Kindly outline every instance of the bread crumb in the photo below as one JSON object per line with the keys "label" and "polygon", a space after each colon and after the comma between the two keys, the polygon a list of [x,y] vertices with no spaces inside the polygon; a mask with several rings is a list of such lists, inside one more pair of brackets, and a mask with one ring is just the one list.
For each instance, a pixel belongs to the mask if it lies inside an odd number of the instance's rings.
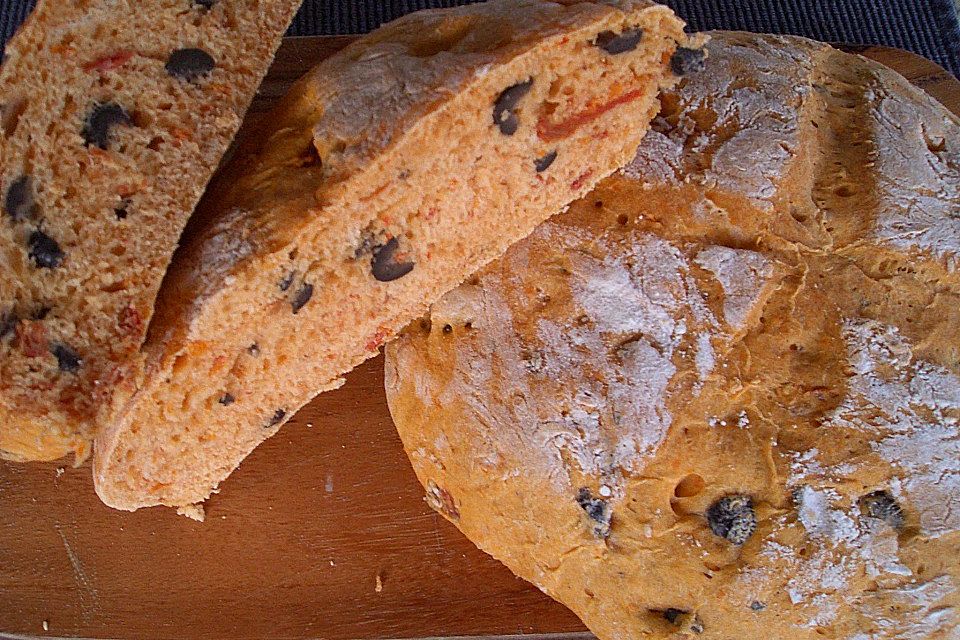
{"label": "bread crumb", "polygon": [[47,620],[43,620],[42,623],[42,627],[44,631],[49,631],[49,621]]}
{"label": "bread crumb", "polygon": [[59,478],[63,475],[65,471],[65,467],[57,467],[55,471],[57,479],[58,478]]}
{"label": "bread crumb", "polygon": [[383,586],[381,575],[378,573],[376,576],[376,581],[375,592],[378,593],[382,592]]}
{"label": "bread crumb", "polygon": [[331,493],[334,491],[333,478],[332,474],[327,474],[326,478],[325,487],[325,493]]}
{"label": "bread crumb", "polygon": [[205,518],[205,512],[202,504],[201,503],[183,506],[177,508],[177,514],[181,515],[199,522],[203,522]]}

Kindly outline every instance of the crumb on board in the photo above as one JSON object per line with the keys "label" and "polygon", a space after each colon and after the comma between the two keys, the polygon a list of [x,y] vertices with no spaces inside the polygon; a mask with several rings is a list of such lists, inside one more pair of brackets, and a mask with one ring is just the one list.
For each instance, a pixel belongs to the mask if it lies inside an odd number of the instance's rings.
{"label": "crumb on board", "polygon": [[181,515],[199,522],[203,522],[205,518],[205,514],[203,505],[198,503],[179,507],[177,509],[177,514]]}
{"label": "crumb on board", "polygon": [[383,586],[381,574],[378,572],[376,576],[376,579],[375,592],[378,593],[382,592]]}
{"label": "crumb on board", "polygon": [[47,620],[43,620],[42,623],[42,627],[44,631],[49,631],[49,621]]}

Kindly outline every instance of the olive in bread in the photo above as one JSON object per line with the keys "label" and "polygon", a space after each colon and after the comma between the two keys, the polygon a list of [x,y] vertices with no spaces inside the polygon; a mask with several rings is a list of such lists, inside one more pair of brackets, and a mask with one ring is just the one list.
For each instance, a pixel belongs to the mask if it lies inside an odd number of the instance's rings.
{"label": "olive in bread", "polygon": [[145,350],[147,373],[97,438],[94,468],[97,491],[106,504],[126,509],[158,504],[180,506],[204,500],[247,454],[317,393],[341,385],[343,373],[378,352],[380,346],[437,298],[631,158],[650,118],[656,113],[658,87],[674,78],[669,65],[678,43],[693,47],[670,9],[646,1],[556,2],[495,0],[485,3],[408,15],[358,40],[302,78],[212,185],[167,276]]}
{"label": "olive in bread", "polygon": [[72,452],[81,460],[89,452],[98,411],[137,362],[159,286],[186,221],[234,135],[299,3],[293,0],[168,0],[149,2],[94,0],[42,0],[8,45],[0,76],[0,427],[0,457],[18,460],[49,460]]}
{"label": "olive in bread", "polygon": [[958,638],[960,597],[960,275],[957,264],[960,120],[885,67],[801,38],[712,33],[706,70],[663,95],[663,107],[635,160],[442,300],[386,349],[386,387],[390,410],[430,504],[487,552],[573,610],[600,639],[643,638],[850,640],[944,640]]}

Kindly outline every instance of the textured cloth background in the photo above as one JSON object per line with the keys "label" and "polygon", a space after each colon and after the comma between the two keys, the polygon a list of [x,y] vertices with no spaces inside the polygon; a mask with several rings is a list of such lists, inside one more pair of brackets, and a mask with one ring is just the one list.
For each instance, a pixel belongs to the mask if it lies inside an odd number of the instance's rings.
{"label": "textured cloth background", "polygon": [[[862,44],[882,44],[908,49],[934,60],[960,77],[960,28],[953,0],[661,0],[675,9],[695,30],[718,29],[735,29],[763,32],[799,34],[819,40]],[[313,35],[363,33],[384,22],[416,9],[462,4],[470,0],[306,0],[290,31],[291,35]],[[26,15],[34,0],[0,0],[0,30],[5,42]]]}

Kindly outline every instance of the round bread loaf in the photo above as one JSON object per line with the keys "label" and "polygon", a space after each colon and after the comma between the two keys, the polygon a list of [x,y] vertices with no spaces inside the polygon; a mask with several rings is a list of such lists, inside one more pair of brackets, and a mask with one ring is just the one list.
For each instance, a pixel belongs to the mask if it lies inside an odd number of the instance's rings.
{"label": "round bread loaf", "polygon": [[448,296],[387,348],[386,383],[390,408],[429,503],[484,550],[573,610],[600,639],[681,637],[886,639],[957,638],[960,573],[960,284],[956,267],[960,237],[960,131],[957,118],[885,67],[800,38],[717,33],[709,46],[708,68],[663,97],[663,109],[633,162]]}

